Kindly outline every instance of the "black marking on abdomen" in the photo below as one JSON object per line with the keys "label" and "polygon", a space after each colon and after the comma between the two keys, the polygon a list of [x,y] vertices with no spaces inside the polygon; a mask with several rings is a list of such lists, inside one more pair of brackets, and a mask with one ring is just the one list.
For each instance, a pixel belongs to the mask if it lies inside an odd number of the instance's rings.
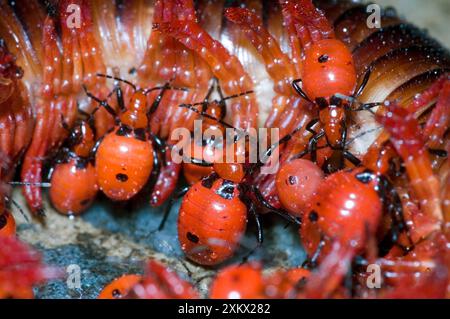
{"label": "black marking on abdomen", "polygon": [[186,235],[187,239],[193,243],[197,244],[199,241],[199,237],[196,235],[190,232],[187,232]]}
{"label": "black marking on abdomen", "polygon": [[118,173],[117,175],[116,173],[116,179],[121,182],[125,182],[128,181],[128,175],[122,173]]}

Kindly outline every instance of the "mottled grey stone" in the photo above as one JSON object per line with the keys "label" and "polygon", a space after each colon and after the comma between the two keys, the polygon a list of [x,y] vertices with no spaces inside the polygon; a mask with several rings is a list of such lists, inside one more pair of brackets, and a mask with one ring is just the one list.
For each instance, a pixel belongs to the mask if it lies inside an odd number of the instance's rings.
{"label": "mottled grey stone", "polygon": [[[81,217],[71,218],[57,214],[47,203],[46,208],[47,217],[44,224],[36,222],[26,223],[16,214],[19,225],[18,230],[20,238],[36,247],[43,255],[46,263],[66,269],[69,265],[76,264],[81,268],[81,289],[69,289],[65,280],[55,281],[36,289],[36,298],[95,298],[106,283],[125,273],[142,273],[143,261],[153,258],[159,260],[178,272],[181,276],[195,284],[205,296],[208,284],[218,268],[234,263],[240,263],[245,255],[256,246],[256,230],[251,219],[246,235],[242,242],[242,246],[230,261],[217,267],[202,267],[186,261],[177,241],[176,221],[179,203],[175,206],[164,230],[160,232],[153,232],[159,224],[162,214],[161,209],[152,209],[146,204],[140,207],[134,207],[100,200]],[[299,266],[306,259],[300,244],[298,233],[293,226],[286,227],[286,222],[268,215],[263,217],[265,228],[265,241],[263,246],[250,256],[250,260],[260,260],[267,269]],[[15,190],[14,198],[21,206],[26,207],[19,190]]]}

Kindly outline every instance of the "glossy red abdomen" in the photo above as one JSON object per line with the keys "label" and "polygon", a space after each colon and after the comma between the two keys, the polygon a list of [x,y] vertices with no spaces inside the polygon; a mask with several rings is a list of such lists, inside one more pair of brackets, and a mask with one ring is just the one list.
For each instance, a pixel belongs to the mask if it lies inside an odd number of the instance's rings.
{"label": "glossy red abdomen", "polygon": [[224,151],[222,155],[222,161],[218,161],[214,163],[214,170],[221,178],[225,179],[238,183],[242,182],[246,175],[246,172],[243,164],[244,164],[247,158],[250,151],[247,143],[244,147],[242,145],[238,145],[233,143],[224,147]]}
{"label": "glossy red abdomen", "polygon": [[[184,176],[189,184],[193,184],[199,181],[204,177],[209,176],[213,171],[213,166],[204,166],[193,164],[195,163],[183,162],[183,172]],[[191,152],[190,157],[193,159],[202,160],[209,163],[215,163],[215,148],[210,142],[205,145],[200,145],[193,140],[191,142]]]}
{"label": "glossy red abdomen", "polygon": [[316,165],[310,161],[302,159],[296,159],[284,164],[283,164],[277,174],[276,181],[276,185],[279,198],[282,205],[292,214],[299,217],[310,210],[311,206],[311,199],[315,194],[324,177],[323,171]]}
{"label": "glossy red abdomen", "polygon": [[215,163],[213,167],[213,169],[221,178],[225,178],[234,182],[235,183],[240,183],[245,178],[246,174],[243,164],[239,163]]}
{"label": "glossy red abdomen", "polygon": [[244,203],[239,199],[239,191],[233,183],[234,188],[226,198],[218,194],[221,190],[226,182],[222,179],[218,179],[211,186],[211,188],[206,187],[200,182],[194,184],[184,197],[180,208],[178,220],[178,235],[181,247],[187,257],[197,263],[204,265],[213,265],[221,263],[232,256],[236,249],[245,231],[247,222],[247,209]]}
{"label": "glossy red abdomen", "polygon": [[202,166],[190,163],[183,163],[183,173],[186,180],[190,185],[194,184],[199,181],[203,178],[213,173],[213,167],[211,166]]}
{"label": "glossy red abdomen", "polygon": [[96,153],[95,164],[99,188],[110,198],[114,200],[128,200],[139,192],[145,185],[152,171],[154,162],[153,149],[151,142],[147,140],[140,140],[131,135],[117,135],[116,130],[106,135],[100,144]]}
{"label": "glossy red abdomen", "polygon": [[305,217],[300,232],[305,249],[310,254],[315,251],[320,240],[321,235],[338,240],[346,245],[350,245],[357,249],[363,248],[366,239],[366,234],[375,234],[382,212],[382,204],[380,199],[372,184],[366,184],[356,178],[353,172],[340,171],[327,177],[320,186],[317,194],[314,198],[312,209]]}
{"label": "glossy red abdomen", "polygon": [[59,213],[71,215],[79,214],[87,209],[92,203],[98,191],[97,180],[94,166],[90,163],[81,166],[76,163],[80,160],[70,159],[68,163],[57,164],[52,174],[51,178],[50,199],[52,204]]}
{"label": "glossy red abdomen", "polygon": [[219,272],[212,284],[210,292],[210,298],[215,299],[260,299],[264,298],[264,290],[265,286],[261,265],[257,263],[248,263],[250,264],[234,265],[227,267]]}
{"label": "glossy red abdomen", "polygon": [[305,57],[303,63],[302,79],[303,81],[303,89],[310,99],[314,99],[318,97],[328,98],[338,93],[343,94],[348,96],[352,95],[356,86],[356,73],[351,52],[342,41],[334,39],[324,39],[313,44],[305,50]]}
{"label": "glossy red abdomen", "polygon": [[0,213],[0,236],[12,236],[16,234],[16,225],[15,220],[13,216],[9,211],[5,210],[1,215]]}

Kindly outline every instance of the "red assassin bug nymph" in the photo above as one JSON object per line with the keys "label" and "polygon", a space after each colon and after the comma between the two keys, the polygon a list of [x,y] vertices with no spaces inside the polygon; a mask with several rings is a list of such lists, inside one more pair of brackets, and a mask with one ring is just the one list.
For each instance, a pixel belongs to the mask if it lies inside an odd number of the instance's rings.
{"label": "red assassin bug nymph", "polygon": [[[116,119],[116,127],[100,139],[94,147],[93,152],[95,156],[95,165],[99,188],[110,198],[114,200],[128,200],[134,196],[149,182],[152,188],[158,176],[160,167],[159,160],[156,150],[164,151],[164,143],[157,136],[150,131],[149,122],[149,117],[157,108],[164,93],[169,89],[173,89],[167,84],[162,87],[156,87],[145,90],[137,89],[135,85],[125,80],[108,75],[98,74],[100,76],[111,78],[129,85],[135,90],[129,104],[126,108],[120,86],[116,87],[118,103],[121,112],[118,116],[113,108],[104,100],[100,100],[86,90],[86,95],[95,100]],[[162,90],[149,109],[147,107],[147,94],[155,90]]]}
{"label": "red assassin bug nymph", "polygon": [[[297,31],[297,35],[301,42],[304,49],[302,60],[302,78],[292,81],[293,88],[306,100],[319,106],[319,117],[310,121],[306,126],[306,130],[313,134],[306,150],[296,157],[301,157],[310,152],[312,162],[317,162],[317,143],[325,136],[328,146],[335,151],[323,165],[323,170],[328,174],[344,168],[345,158],[357,167],[361,161],[345,149],[347,138],[347,123],[349,116],[348,111],[357,111],[368,110],[381,104],[379,103],[359,104],[355,109],[352,105],[367,85],[371,72],[371,68],[367,71],[360,85],[357,89],[357,79],[352,54],[346,45],[335,37],[333,29],[322,12],[314,7],[311,0],[303,0],[297,4],[281,1],[283,10],[292,15]],[[317,133],[313,128],[318,122],[322,127]],[[302,87],[298,84],[302,82]]]}
{"label": "red assassin bug nymph", "polygon": [[93,201],[97,193],[98,189],[97,180],[94,166],[92,162],[91,151],[95,143],[95,135],[90,119],[79,121],[71,131],[63,119],[63,127],[71,132],[65,146],[60,150],[54,161],[55,165],[51,170],[50,175],[50,200],[57,211],[63,214],[74,215],[79,214],[86,210]]}
{"label": "red assassin bug nymph", "polygon": [[[224,121],[227,114],[227,108],[226,101],[232,99],[238,98],[253,93],[253,91],[249,91],[225,97],[216,78],[214,81],[205,97],[203,102],[199,102],[191,104],[182,104],[178,107],[186,108],[193,112],[197,113],[203,117],[203,132],[208,132],[208,136],[215,136],[215,132],[222,133],[228,128],[235,129]],[[214,159],[203,160],[195,158],[195,154],[199,153],[203,155],[214,157],[217,156],[214,151],[220,141],[202,136],[201,144],[195,139],[193,132],[191,135],[191,154],[194,154],[194,157],[188,158],[186,163],[184,163],[183,168],[184,174],[189,183],[193,184],[212,173],[215,169],[217,171],[218,167],[205,162],[215,162]],[[209,101],[215,87],[220,99]],[[202,152],[197,152],[200,147]]]}
{"label": "red assassin bug nymph", "polygon": [[[255,218],[258,231],[258,247],[263,243],[263,231],[255,203],[249,195],[253,194],[258,202],[270,210],[293,223],[300,224],[299,220],[289,215],[286,211],[272,207],[263,197],[255,185],[251,185],[251,176],[256,167],[261,166],[261,163],[209,163],[202,160],[190,159],[197,165],[213,167],[214,172],[193,185],[182,189],[170,200],[160,225],[159,230],[163,228],[175,199],[184,195],[178,217],[178,236],[182,249],[189,259],[203,265],[216,265],[230,258],[234,253],[245,231],[247,223],[247,211]],[[266,158],[270,157],[274,149],[279,145],[288,141],[297,130],[271,146],[265,153]],[[179,105],[183,107],[187,107],[203,116],[217,121],[229,127],[230,125],[204,112],[199,111],[192,105]]]}

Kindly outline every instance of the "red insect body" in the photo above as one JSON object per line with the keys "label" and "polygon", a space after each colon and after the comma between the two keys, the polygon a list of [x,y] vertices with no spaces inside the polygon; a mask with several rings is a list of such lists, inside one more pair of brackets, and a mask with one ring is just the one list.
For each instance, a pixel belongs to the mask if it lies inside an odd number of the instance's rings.
{"label": "red insect body", "polygon": [[312,208],[310,212],[305,215],[304,222],[300,231],[304,246],[308,253],[312,255],[317,249],[322,236],[338,241],[343,245],[350,245],[354,251],[360,250],[364,247],[368,234],[374,234],[381,218],[382,206],[379,196],[373,186],[358,180],[352,172],[341,171],[328,176],[319,187],[317,194],[313,199]]}
{"label": "red insect body", "polygon": [[[215,145],[215,141],[206,137],[224,136],[225,130],[224,125],[220,122],[224,120],[226,109],[226,101],[222,94],[220,87],[216,88],[218,89],[221,100],[217,100],[209,101],[215,85],[214,83],[210,88],[203,102],[197,102],[191,108],[192,111],[197,110],[202,113],[202,129],[203,137],[199,140],[195,138],[191,138],[190,149],[190,154],[183,154],[187,160],[192,159],[192,163],[188,162],[183,163],[183,172],[185,177],[189,184],[193,184],[208,176],[214,171],[213,167],[222,160],[218,145]],[[197,161],[210,164],[208,165],[199,165],[194,162]],[[201,106],[200,110],[195,108],[196,104]]]}
{"label": "red insect body", "polygon": [[264,292],[265,286],[264,278],[262,274],[262,266],[258,263],[249,263],[247,264],[230,266],[221,270],[217,275],[211,286],[209,297],[213,299],[260,299],[265,298]]}
{"label": "red insect body", "polygon": [[322,182],[324,175],[322,171],[318,166],[311,162],[303,159],[297,159],[283,164],[277,174],[276,181],[276,186],[279,198],[283,206],[291,213],[296,216],[303,216],[304,212],[307,212],[311,209],[312,199],[319,188]]}
{"label": "red insect body", "polygon": [[306,282],[311,273],[308,270],[300,268],[284,269],[277,270],[270,274],[264,276],[261,264],[253,262],[244,264],[228,266],[220,271],[215,278],[211,286],[209,297],[215,299],[254,299],[273,298],[277,299],[284,298],[296,298],[298,293]]}
{"label": "red insect body", "polygon": [[349,96],[352,95],[356,87],[356,74],[351,53],[342,41],[334,39],[325,39],[313,44],[305,50],[304,57],[302,79],[304,84],[303,88],[307,95],[312,99],[323,97],[327,98],[338,93]]}
{"label": "red insect body", "polygon": [[[39,186],[41,180],[43,160],[49,152],[59,146],[66,135],[61,125],[61,115],[70,127],[74,122],[77,112],[76,95],[80,92],[82,83],[97,94],[106,93],[103,86],[104,79],[97,79],[96,73],[105,71],[101,56],[101,52],[91,30],[92,21],[89,15],[88,4],[84,1],[77,2],[81,9],[83,23],[80,28],[70,28],[66,25],[67,5],[73,3],[68,1],[61,1],[59,9],[61,16],[61,21],[63,52],[59,50],[55,25],[51,17],[46,18],[43,28],[43,70],[42,86],[37,99],[36,112],[36,124],[33,135],[32,143],[25,156],[21,176],[23,180],[29,182],[24,187],[24,194],[31,209],[35,213],[43,213],[41,190]],[[101,134],[110,127],[98,128],[97,133]],[[110,126],[113,120],[110,118]],[[98,114],[102,114],[103,110]]]}
{"label": "red insect body", "polygon": [[356,74],[351,53],[350,51],[342,41],[335,39],[334,31],[330,24],[322,12],[313,5],[311,0],[287,1],[281,0],[280,3],[283,9],[283,12],[289,24],[293,26],[304,50],[302,58],[302,76],[303,88],[310,99],[314,100],[319,97],[328,98],[337,93],[345,95],[351,95],[356,86]]}
{"label": "red insect body", "polygon": [[[187,181],[190,185],[197,183],[198,181],[214,172],[213,166],[201,166],[194,163],[183,163],[183,172],[185,177]],[[211,143],[207,143],[207,145],[200,145],[193,139],[191,143],[191,157],[196,159],[196,154],[199,154],[201,159],[209,163],[215,163],[214,155],[215,153],[215,148]]]}
{"label": "red insect body", "polygon": [[247,210],[246,206],[239,197],[240,193],[236,184],[221,179],[217,179],[210,185],[206,185],[203,180],[193,185],[184,197],[180,208],[178,220],[178,236],[182,249],[188,258],[202,265],[215,265],[220,263],[232,256],[236,249],[245,231],[247,222]]}
{"label": "red insect body", "polygon": [[[228,8],[225,12],[226,18],[238,26],[244,33],[261,56],[264,62],[266,69],[274,84],[274,90],[276,94],[272,101],[272,107],[265,124],[266,127],[276,127],[280,129],[280,136],[282,137],[293,130],[296,123],[296,119],[307,116],[305,108],[305,101],[300,98],[294,91],[291,84],[293,80],[300,75],[296,70],[294,61],[291,61],[287,55],[283,53],[277,41],[268,31],[264,26],[262,19],[247,8]],[[280,204],[277,197],[274,178],[273,174],[257,176],[255,182],[260,188],[265,199],[274,207],[279,208]],[[280,150],[284,149],[284,145],[280,145]]]}
{"label": "red insect body", "polygon": [[364,166],[370,169],[378,174],[386,174],[386,175],[390,173],[392,160],[398,155],[395,150],[390,144],[384,145],[379,145],[384,143],[380,142],[383,138],[384,133],[382,133],[381,138],[376,140],[368,150],[364,157],[362,162]]}
{"label": "red insect body", "polygon": [[62,161],[54,167],[51,177],[50,199],[54,207],[62,214],[77,214],[81,213],[87,209],[93,201],[98,191],[97,180],[95,169],[91,161],[90,154],[95,142],[94,138],[94,134],[88,123],[82,122],[74,128],[68,142],[71,150],[64,148]]}
{"label": "red insect body", "polygon": [[130,274],[132,275],[124,275],[120,277],[113,280],[113,281],[103,288],[98,297],[98,299],[121,299],[128,295],[131,289],[142,280],[142,276],[138,275]]}
{"label": "red insect body", "polygon": [[145,186],[152,171],[154,158],[152,143],[146,139],[141,141],[134,136],[132,131],[122,136],[120,132],[121,128],[119,128],[105,136],[97,149],[95,163],[96,172],[99,188],[110,198],[114,200],[127,200],[134,196]]}
{"label": "red insect body", "polygon": [[[337,95],[356,96],[357,74],[362,75],[368,66],[376,71],[368,83],[369,93],[354,97],[363,100],[382,100],[401,95],[401,100],[408,100],[410,93],[431,83],[428,78],[437,78],[448,65],[447,57],[421,34],[411,34],[413,28],[402,23],[395,15],[383,14],[384,30],[367,30],[364,8],[349,2],[319,2],[331,20],[309,0],[279,0],[291,49],[291,58],[281,50],[277,40],[282,38],[270,20],[266,27],[256,13],[244,8],[227,8],[224,14],[250,41],[260,55],[273,82],[275,94],[266,127],[279,127],[282,137],[296,127],[303,127],[283,149],[281,168],[277,176],[247,176],[246,165],[215,163],[213,169],[220,178],[210,183],[199,178],[210,173],[212,168],[194,170],[194,166],[184,165],[187,180],[195,184],[183,199],[178,222],[179,241],[188,258],[202,265],[216,265],[232,256],[246,228],[247,210],[242,193],[245,182],[254,182],[273,206],[283,206],[304,220],[299,234],[310,257],[317,254],[318,268],[310,274],[304,269],[281,270],[265,277],[259,265],[232,266],[219,273],[211,292],[211,297],[311,297],[350,297],[342,283],[353,262],[366,258],[368,263],[379,263],[383,267],[385,287],[377,292],[365,290],[364,275],[352,268],[353,273],[360,281],[356,291],[362,297],[413,297],[442,298],[448,295],[449,268],[448,243],[449,201],[449,161],[429,157],[430,153],[442,154],[450,150],[447,139],[450,110],[450,83],[447,73],[404,108],[397,102],[381,108],[376,118],[386,128],[365,156],[363,162],[377,177],[388,176],[401,196],[402,207],[408,226],[397,241],[398,245],[382,258],[377,256],[376,239],[387,226],[382,216],[384,200],[380,194],[380,185],[357,177],[363,169],[333,173],[323,180],[323,172],[305,159],[310,158],[320,166],[336,159],[336,151],[345,152],[349,104],[332,96]],[[22,152],[26,152],[21,173],[26,200],[34,213],[43,212],[40,184],[44,160],[58,148],[66,136],[60,121],[61,115],[72,127],[77,114],[77,98],[83,84],[96,96],[109,102],[105,79],[95,75],[106,72],[102,51],[120,51],[136,43],[143,24],[126,22],[129,14],[124,8],[138,9],[138,21],[151,10],[154,27],[137,74],[139,85],[144,87],[161,85],[168,82],[173,86],[190,88],[188,92],[168,90],[155,113],[147,113],[158,95],[127,91],[124,96],[132,97],[131,107],[120,114],[121,125],[109,131],[114,126],[113,117],[102,107],[94,114],[97,137],[106,135],[98,147],[96,173],[89,164],[83,173],[72,174],[78,163],[73,158],[55,169],[50,196],[59,211],[78,212],[85,208],[84,199],[92,199],[96,191],[95,175],[104,193],[116,200],[127,200],[142,189],[152,174],[157,157],[146,128],[168,140],[164,161],[150,201],[153,206],[161,205],[174,190],[182,166],[172,161],[170,132],[179,127],[191,129],[197,114],[177,105],[198,101],[205,95],[214,74],[228,96],[253,90],[253,81],[242,64],[217,40],[223,31],[213,36],[207,33],[207,19],[197,19],[193,0],[157,0],[149,11],[140,1],[121,5],[121,14],[102,17],[118,9],[113,5],[102,6],[85,0],[63,0],[57,4],[57,18],[47,17],[34,0],[12,9],[12,4],[0,3],[1,36],[16,43],[15,53],[31,80],[26,86],[41,84],[38,92],[28,91],[20,80],[22,73],[0,39],[0,152],[2,163],[0,174],[0,297],[32,297],[32,286],[56,275],[42,265],[39,257],[14,238],[15,222],[6,206],[9,189],[3,186],[11,177]],[[106,297],[170,298],[197,298],[198,294],[191,285],[160,264],[150,261],[145,276],[130,275],[114,281],[102,294]],[[242,95],[231,103],[231,118],[234,126],[247,131],[257,125],[258,109],[255,96]],[[65,10],[70,3],[81,7],[81,27],[73,29],[66,25],[70,13]],[[410,180],[391,174],[399,155]],[[104,25],[126,31],[126,42],[113,33],[104,39]],[[72,150],[76,155],[86,157],[93,146],[81,143]],[[318,156],[314,159],[308,143],[320,134],[326,138],[317,142]],[[295,88],[305,101],[290,87],[295,78],[301,78],[303,86]],[[29,25],[42,25],[43,31],[40,37]],[[289,161],[292,156],[306,151],[304,159]],[[429,117],[422,129],[418,118],[424,114]],[[21,11],[34,7],[37,13],[22,15]],[[199,13],[202,7],[217,8],[209,2],[199,4]],[[435,101],[436,105],[429,115],[425,112]],[[85,110],[90,111],[96,104],[92,100]],[[34,102],[34,120],[28,98]],[[319,121],[307,129],[313,118]],[[383,85],[388,93],[378,93]],[[209,110],[216,117],[212,104]]]}
{"label": "red insect body", "polygon": [[147,265],[144,276],[140,282],[133,286],[126,298],[151,299],[198,299],[199,297],[198,292],[193,288],[191,284],[181,278],[172,270],[153,260],[147,263]]}
{"label": "red insect body", "polygon": [[285,15],[295,28],[303,48],[301,80],[303,84],[302,90],[310,100],[318,102],[318,98],[323,100],[319,105],[319,121],[324,130],[328,144],[333,148],[342,148],[343,138],[346,127],[346,119],[345,108],[330,99],[337,94],[352,96],[356,88],[356,72],[351,52],[341,40],[336,39],[332,28],[322,11],[314,7],[311,0],[301,0],[297,1],[280,1]]}

